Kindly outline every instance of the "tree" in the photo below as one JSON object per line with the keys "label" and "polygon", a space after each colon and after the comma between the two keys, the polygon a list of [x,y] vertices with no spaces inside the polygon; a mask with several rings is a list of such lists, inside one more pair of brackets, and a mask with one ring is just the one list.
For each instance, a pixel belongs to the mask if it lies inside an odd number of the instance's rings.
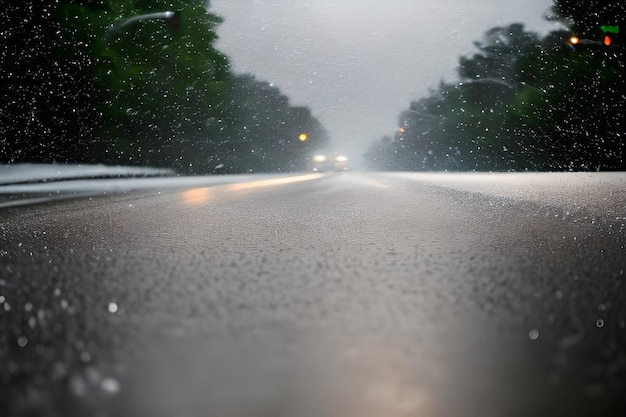
{"label": "tree", "polygon": [[[542,38],[524,30],[521,25],[516,24],[503,28],[494,28],[487,32],[483,41],[475,44],[479,52],[459,60],[459,83],[442,83],[425,98],[413,103],[400,117],[401,135],[396,133],[393,140],[373,146],[394,157],[383,164],[401,169],[441,170],[610,170],[626,168],[623,140],[626,130],[621,118],[626,109],[623,93],[626,89],[623,54],[620,49],[606,48],[598,44],[591,47],[571,48],[566,42],[569,31],[555,31]],[[373,149],[367,155],[372,158]]]}
{"label": "tree", "polygon": [[568,23],[568,26],[580,35],[587,36],[599,35],[600,26],[610,24],[622,24],[626,23],[626,4],[622,1],[584,0],[555,0],[552,9],[553,16],[551,18],[557,20],[562,20]]}
{"label": "tree", "polygon": [[[228,145],[234,149],[225,168],[239,172],[248,171],[260,172],[281,171],[294,171],[306,169],[307,160],[315,150],[326,145],[328,141],[328,134],[319,121],[313,117],[309,108],[290,106],[288,97],[282,94],[278,88],[269,83],[257,80],[254,76],[247,74],[234,76],[228,100],[233,120],[228,135]],[[304,142],[298,138],[304,132],[307,136]]]}
{"label": "tree", "polygon": [[217,38],[215,29],[220,19],[209,13],[201,2],[145,2],[111,1],[110,25],[128,17],[166,10],[173,10],[180,14],[180,27],[172,28],[168,23],[158,19],[133,24],[108,36],[106,48],[101,54],[106,70],[101,76],[104,81],[106,100],[100,104],[104,117],[100,143],[105,144],[111,161],[173,167],[183,172],[201,172],[206,168],[205,155],[212,155],[218,147],[221,127],[210,124],[207,120],[227,118],[223,103],[231,77],[227,58],[212,46]]}
{"label": "tree", "polygon": [[[201,1],[185,2],[140,2],[128,0],[92,1],[49,0],[41,2],[14,2],[3,11],[3,21],[8,22],[7,41],[2,51],[2,92],[6,100],[1,113],[2,149],[0,156],[4,162],[23,161],[50,161],[150,163],[157,165],[181,166],[187,163],[185,154],[178,145],[190,141],[197,145],[204,118],[219,111],[220,95],[229,76],[227,59],[210,45],[216,40],[215,27],[219,19],[207,12]],[[185,22],[179,33],[173,34],[162,20],[138,22],[112,34],[108,30],[121,20],[147,12],[166,10],[173,8],[184,16]]]}
{"label": "tree", "polygon": [[[4,162],[57,160],[69,158],[68,149],[84,149],[94,135],[97,124],[90,122],[98,119],[98,111],[91,103],[95,93],[86,70],[93,65],[89,51],[91,43],[82,38],[71,47],[60,35],[64,28],[56,15],[60,7],[55,0],[38,2],[14,1],[2,7],[0,19],[4,22],[3,41],[0,45],[0,93],[3,98],[0,110],[0,157]],[[86,14],[101,7],[94,5],[84,9]]]}
{"label": "tree", "polygon": [[[278,90],[256,80],[232,74],[227,57],[215,49],[216,27],[222,20],[207,10],[208,4],[202,0],[44,0],[40,2],[16,2],[3,10],[3,21],[10,23],[5,33],[7,41],[1,48],[0,89],[6,98],[0,110],[0,162],[98,162],[169,167],[183,173],[198,173],[291,170],[303,167],[308,151],[327,140],[326,133],[308,109],[289,106],[288,101]],[[311,139],[303,144],[293,138],[305,130]]]}
{"label": "tree", "polygon": [[509,141],[511,130],[509,119],[517,94],[525,87],[518,78],[516,65],[520,57],[538,41],[537,34],[525,31],[520,23],[504,27],[499,27],[489,30],[482,41],[474,43],[478,51],[470,57],[460,57],[458,71],[459,83],[442,83],[426,97],[411,104],[409,109],[401,114],[399,120],[400,129],[386,146],[396,148],[397,152],[392,153],[403,160],[388,165],[400,164],[401,169],[438,170],[508,170],[517,168],[519,160],[514,157],[512,145]]}

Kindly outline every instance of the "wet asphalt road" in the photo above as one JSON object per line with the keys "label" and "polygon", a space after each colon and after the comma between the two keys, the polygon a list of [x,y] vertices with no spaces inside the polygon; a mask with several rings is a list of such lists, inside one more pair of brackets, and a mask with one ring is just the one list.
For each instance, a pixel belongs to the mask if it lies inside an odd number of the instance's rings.
{"label": "wet asphalt road", "polygon": [[626,174],[468,175],[343,173],[337,174],[248,178],[233,184],[143,190],[0,209],[0,416],[305,416],[318,417],[626,415],[626,246]]}

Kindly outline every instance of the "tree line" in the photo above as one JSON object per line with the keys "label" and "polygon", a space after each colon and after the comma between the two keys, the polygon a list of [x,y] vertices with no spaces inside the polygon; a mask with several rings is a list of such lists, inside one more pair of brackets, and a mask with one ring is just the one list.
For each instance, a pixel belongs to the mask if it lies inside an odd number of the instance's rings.
{"label": "tree line", "polygon": [[[425,97],[410,103],[409,108],[400,114],[397,130],[374,143],[366,152],[366,160],[371,168],[386,170],[521,171],[573,170],[585,171],[626,169],[626,151],[624,144],[626,129],[623,119],[626,114],[626,62],[620,30],[625,31],[626,7],[623,2],[608,2],[555,0],[550,18],[561,21],[566,29],[553,31],[544,36],[527,31],[521,23],[490,29],[481,41],[474,43],[478,51],[471,56],[461,57],[457,69],[458,81],[442,82]],[[569,40],[574,33],[584,41],[576,44]],[[609,46],[603,44],[604,35],[610,35]]]}
{"label": "tree line", "polygon": [[[0,163],[31,162],[90,162],[168,167],[183,173],[218,173],[292,171],[306,168],[310,153],[328,142],[328,133],[307,107],[293,106],[279,89],[250,75],[233,74],[228,58],[214,47],[221,18],[209,12],[209,4],[201,0],[61,0],[24,1],[12,0],[0,10],[3,42],[0,46],[0,93],[4,99],[0,107]],[[175,12],[164,16],[163,11]]]}

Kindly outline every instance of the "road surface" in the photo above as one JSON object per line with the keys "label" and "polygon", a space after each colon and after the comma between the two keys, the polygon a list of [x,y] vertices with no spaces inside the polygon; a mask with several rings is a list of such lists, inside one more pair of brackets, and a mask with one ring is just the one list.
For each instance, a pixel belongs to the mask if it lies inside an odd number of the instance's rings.
{"label": "road surface", "polygon": [[[220,183],[195,178],[193,184],[155,179],[140,190],[102,194],[92,180],[92,192],[85,194],[85,183],[27,184],[23,190],[0,188],[0,193],[36,193],[3,200],[0,222],[0,416],[309,416],[313,417],[478,416],[626,416],[626,280],[626,174],[472,174],[340,173],[221,178]],[[64,187],[63,193],[50,195],[45,187]],[[71,193],[72,184],[78,184],[79,195]]]}

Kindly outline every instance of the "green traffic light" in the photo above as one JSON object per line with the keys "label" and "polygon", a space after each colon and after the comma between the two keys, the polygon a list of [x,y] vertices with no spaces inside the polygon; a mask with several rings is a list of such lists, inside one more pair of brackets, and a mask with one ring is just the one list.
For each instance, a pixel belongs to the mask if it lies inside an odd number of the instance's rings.
{"label": "green traffic light", "polygon": [[603,25],[599,27],[604,33],[608,33],[619,34],[619,25]]}

